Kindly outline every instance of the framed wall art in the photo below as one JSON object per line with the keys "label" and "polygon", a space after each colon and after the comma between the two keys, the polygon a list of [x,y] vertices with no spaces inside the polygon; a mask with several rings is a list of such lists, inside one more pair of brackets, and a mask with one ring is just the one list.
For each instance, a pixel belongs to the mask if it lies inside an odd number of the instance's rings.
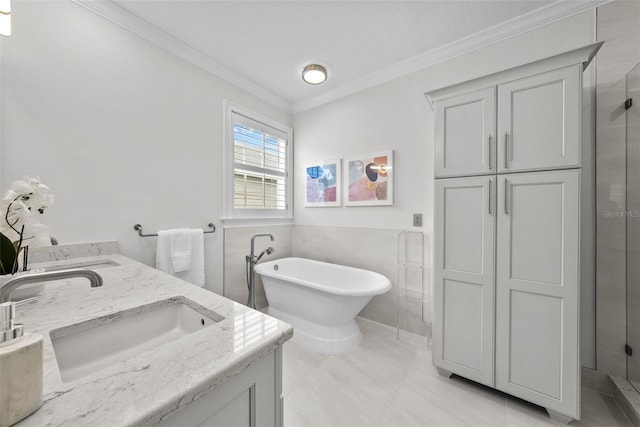
{"label": "framed wall art", "polygon": [[354,156],[344,158],[343,164],[344,170],[343,174],[344,180],[345,206],[389,206],[393,205],[393,150],[388,150],[369,154]]}
{"label": "framed wall art", "polygon": [[316,162],[304,165],[305,192],[304,207],[329,207],[341,205],[341,161],[339,160],[331,160]]}

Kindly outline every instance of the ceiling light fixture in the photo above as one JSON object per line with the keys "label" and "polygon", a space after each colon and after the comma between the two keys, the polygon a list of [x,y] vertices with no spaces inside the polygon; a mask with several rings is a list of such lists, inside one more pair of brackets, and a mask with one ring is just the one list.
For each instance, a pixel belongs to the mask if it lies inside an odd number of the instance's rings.
{"label": "ceiling light fixture", "polygon": [[327,79],[327,72],[326,68],[320,65],[316,64],[310,64],[305,66],[302,72],[302,79],[307,83],[314,85],[322,83]]}
{"label": "ceiling light fixture", "polygon": [[7,36],[11,36],[11,7],[10,0],[0,0],[0,35]]}

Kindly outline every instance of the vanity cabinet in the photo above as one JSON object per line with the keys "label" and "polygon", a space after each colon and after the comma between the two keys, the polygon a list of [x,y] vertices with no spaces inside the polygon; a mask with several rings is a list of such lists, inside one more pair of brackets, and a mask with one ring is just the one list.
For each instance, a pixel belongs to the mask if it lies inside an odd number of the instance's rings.
{"label": "vanity cabinet", "polygon": [[435,177],[464,176],[576,167],[581,165],[580,135],[581,113],[582,64],[573,64],[562,68],[525,77],[439,100],[435,106],[436,116]]}
{"label": "vanity cabinet", "polygon": [[580,418],[579,316],[581,217],[584,213],[580,199],[583,183],[581,173],[582,72],[599,48],[598,44],[427,94],[435,105],[436,169],[434,220],[434,293],[433,358],[435,365],[443,375],[454,373],[545,407],[552,418],[565,422]]}
{"label": "vanity cabinet", "polygon": [[282,427],[283,423],[282,414],[283,403],[282,398],[282,348],[277,348],[225,382],[188,404],[182,409],[162,421],[159,425],[165,427],[205,426]]}

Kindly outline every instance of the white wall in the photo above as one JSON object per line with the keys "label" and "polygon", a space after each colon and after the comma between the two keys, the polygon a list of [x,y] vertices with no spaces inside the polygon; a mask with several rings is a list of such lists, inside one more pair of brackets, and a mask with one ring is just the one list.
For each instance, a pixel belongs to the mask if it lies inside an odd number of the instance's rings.
{"label": "white wall", "polygon": [[303,163],[394,148],[395,199],[393,207],[303,208],[303,185],[297,185],[295,191],[295,215],[297,225],[332,225],[391,228],[396,227],[411,228],[411,213],[424,212],[423,229],[430,232],[433,227],[432,205],[433,193],[433,125],[434,115],[423,94],[431,90],[451,85],[544,58],[593,43],[595,39],[595,15],[591,11],[457,57],[414,73],[303,112],[294,114],[293,121],[295,132],[295,170],[299,184],[303,182]]}
{"label": "white wall", "polygon": [[[290,115],[68,1],[33,2],[24,0],[13,2],[14,35],[0,40],[1,62],[0,182],[4,191],[8,183],[25,175],[38,175],[55,193],[58,201],[43,218],[62,243],[107,240],[118,240],[124,254],[153,265],[156,239],[138,237],[131,227],[139,221],[150,232],[169,227],[204,227],[213,220],[220,232],[206,236],[207,287],[221,294],[223,275],[223,236],[219,219],[222,214],[222,102],[223,98],[290,125]],[[303,208],[302,184],[294,186],[296,224],[305,225],[403,229],[411,227],[411,213],[424,213],[422,231],[432,232],[433,164],[433,113],[422,95],[427,91],[506,69],[592,43],[595,39],[594,13],[582,14],[447,61],[412,74],[293,116],[295,177],[301,180],[304,162],[389,149],[395,149],[395,203],[393,207],[323,208]]]}
{"label": "white wall", "polygon": [[118,240],[123,253],[150,265],[154,264],[156,238],[139,238],[131,227],[140,222],[148,232],[177,227],[205,227],[211,221],[218,226],[218,233],[205,236],[207,288],[222,294],[223,282],[222,183],[222,108],[223,98],[287,124],[291,123],[289,114],[276,108],[69,1],[15,1],[13,5],[13,36],[1,39],[1,133],[2,149],[0,177],[4,192],[9,183],[26,175],[36,175],[51,188],[57,200],[43,218],[61,243]]}
{"label": "white wall", "polygon": [[[434,114],[424,97],[425,92],[476,78],[531,62],[594,43],[595,39],[595,11],[590,11],[451,59],[414,73],[343,98],[307,111],[295,114],[293,118],[295,133],[295,168],[297,183],[295,190],[295,218],[298,225],[417,229],[411,227],[411,213],[424,213],[422,231],[429,233],[433,231],[433,192]],[[393,207],[305,208],[302,181],[304,174],[303,165],[308,162],[382,150],[394,149],[395,198]],[[593,304],[594,286],[592,276],[591,283],[584,283],[583,290],[588,298],[589,313],[583,326],[583,341],[590,343],[583,353],[583,362],[590,366],[595,365],[595,316]],[[593,92],[592,73],[586,78]],[[587,111],[584,117],[593,117]]]}

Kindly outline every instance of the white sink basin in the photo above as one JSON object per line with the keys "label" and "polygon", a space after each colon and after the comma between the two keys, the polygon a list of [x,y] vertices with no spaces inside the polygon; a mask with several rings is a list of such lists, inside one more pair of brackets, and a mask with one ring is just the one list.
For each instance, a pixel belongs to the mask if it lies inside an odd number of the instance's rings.
{"label": "white sink basin", "polygon": [[55,355],[63,382],[73,381],[171,341],[212,325],[223,319],[221,316],[183,297],[175,297],[80,323],[53,330],[50,333]]}

